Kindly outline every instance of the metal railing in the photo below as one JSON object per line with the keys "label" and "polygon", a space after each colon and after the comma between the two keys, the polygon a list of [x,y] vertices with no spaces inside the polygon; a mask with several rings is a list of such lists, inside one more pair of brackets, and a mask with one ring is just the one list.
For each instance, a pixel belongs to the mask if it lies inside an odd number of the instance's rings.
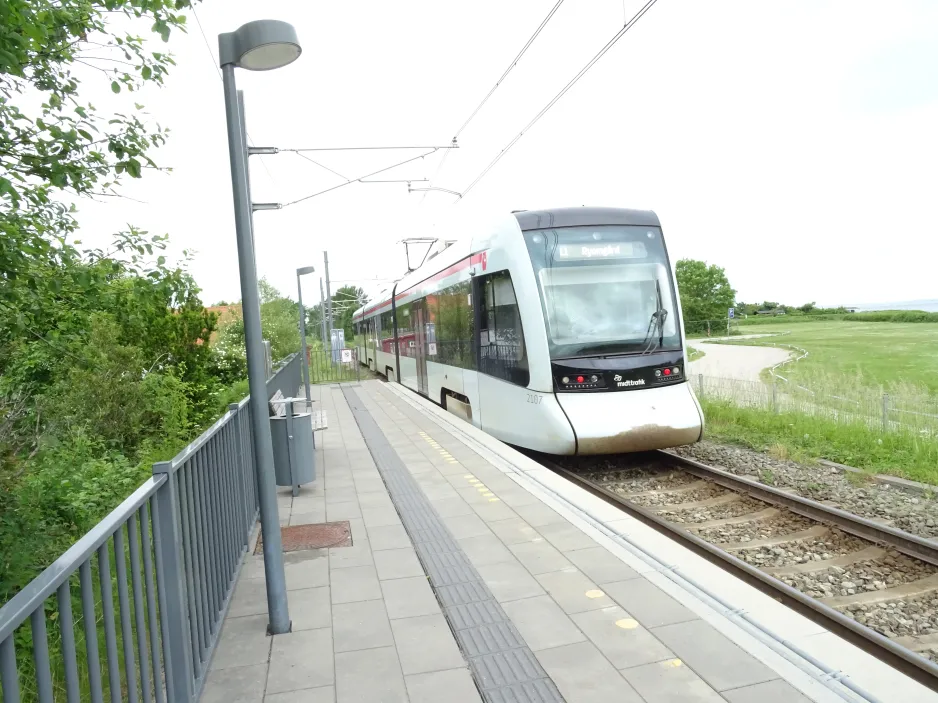
{"label": "metal railing", "polygon": [[[258,507],[249,404],[245,398],[170,461],[154,464],[152,477],[0,609],[0,681],[3,703],[62,701],[192,703],[200,694],[256,519]],[[268,398],[278,390],[289,396],[300,386],[300,355],[293,355],[267,382]]]}
{"label": "metal railing", "polygon": [[311,384],[360,381],[362,372],[358,357],[358,348],[349,348],[345,350],[347,361],[343,361],[340,353],[336,359],[332,351],[328,349],[308,350],[310,380]]}

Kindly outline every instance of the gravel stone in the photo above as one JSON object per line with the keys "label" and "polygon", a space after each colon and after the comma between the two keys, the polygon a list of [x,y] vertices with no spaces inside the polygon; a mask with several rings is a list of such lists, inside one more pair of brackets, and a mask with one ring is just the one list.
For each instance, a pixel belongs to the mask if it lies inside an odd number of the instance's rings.
{"label": "gravel stone", "polygon": [[871,519],[885,519],[897,528],[927,538],[938,538],[938,502],[933,495],[916,495],[882,484],[847,476],[836,469],[821,465],[806,465],[787,460],[779,460],[760,452],[705,440],[695,444],[676,448],[675,453],[778,488],[791,489],[797,494],[830,504],[852,513]]}
{"label": "gravel stone", "polygon": [[651,495],[629,498],[630,502],[647,507],[656,507],[694,502],[710,499],[727,493],[727,489],[710,482],[700,488],[678,493],[664,492]]}
{"label": "gravel stone", "polygon": [[764,502],[748,497],[741,497],[740,499],[729,503],[706,507],[695,508],[690,510],[672,511],[662,511],[658,514],[672,522],[683,524],[690,524],[742,516],[761,511],[770,506]]}
{"label": "gravel stone", "polygon": [[798,574],[781,577],[784,582],[813,597],[820,598],[832,596],[844,596],[890,588],[922,579],[932,575],[938,571],[934,566],[908,557],[896,552],[890,552],[881,560],[858,562],[850,565],[807,574]]}
{"label": "gravel stone", "polygon": [[721,544],[743,542],[797,533],[816,525],[814,521],[796,514],[783,512],[771,519],[718,527],[702,530],[697,533],[701,538],[716,544]]}
{"label": "gravel stone", "polygon": [[[938,593],[932,593],[915,599],[890,601],[878,604],[849,606],[840,610],[860,623],[888,637],[894,638],[899,636],[932,634],[938,632]],[[936,654],[934,650],[919,653],[936,662]]]}
{"label": "gravel stone", "polygon": [[735,554],[745,561],[760,568],[778,567],[824,560],[844,555],[871,546],[868,542],[833,528],[828,534],[822,537],[800,542],[793,542],[776,546],[742,550]]}

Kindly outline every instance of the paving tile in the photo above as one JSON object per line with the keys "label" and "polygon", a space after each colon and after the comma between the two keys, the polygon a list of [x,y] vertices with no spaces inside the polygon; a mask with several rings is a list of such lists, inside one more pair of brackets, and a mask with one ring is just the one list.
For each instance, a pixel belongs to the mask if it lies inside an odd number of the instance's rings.
{"label": "paving tile", "polygon": [[[331,686],[309,689],[305,689],[266,696],[264,703],[335,703],[335,688]],[[226,703],[233,703],[229,701]]]}
{"label": "paving tile", "polygon": [[424,571],[413,548],[379,550],[373,555],[379,580],[425,576]]}
{"label": "paving tile", "polygon": [[465,515],[443,518],[444,523],[452,535],[456,539],[461,539],[483,535],[491,534],[489,529],[481,518],[474,514],[472,515]]}
{"label": "paving tile", "polygon": [[397,579],[380,582],[389,618],[393,619],[433,614],[441,612],[437,601],[425,576]]}
{"label": "paving tile", "polygon": [[329,549],[329,566],[332,570],[372,565],[374,562],[370,543],[367,539],[347,547],[338,547]]}
{"label": "paving tile", "polygon": [[354,481],[356,489],[359,495],[375,492],[382,493],[386,493],[387,489],[385,484],[380,475],[375,472],[376,475],[370,475],[362,476],[356,475]]}
{"label": "paving tile", "polygon": [[267,662],[258,665],[220,669],[213,666],[212,671],[208,674],[201,698],[199,703],[263,703],[267,672]]}
{"label": "paving tile", "polygon": [[538,582],[566,613],[577,613],[605,608],[616,605],[613,601],[594,583],[573,566],[559,571],[544,573],[535,577]]}
{"label": "paving tile", "polygon": [[240,579],[235,588],[228,615],[234,618],[250,615],[267,614],[266,583],[262,577],[258,579]]}
{"label": "paving tile", "polygon": [[405,676],[405,682],[411,703],[478,703],[482,703],[482,699],[468,669],[463,668],[443,671]]}
{"label": "paving tile", "polygon": [[298,525],[304,525],[317,524],[326,522],[326,515],[324,507],[322,510],[317,512],[299,513],[294,512],[290,514],[289,525],[293,526]]}
{"label": "paving tile", "polygon": [[369,528],[401,524],[400,518],[395,508],[393,507],[380,507],[362,508],[362,515],[366,528]]}
{"label": "paving tile", "polygon": [[345,520],[352,518],[358,518],[362,517],[361,510],[357,501],[346,501],[334,503],[327,502],[326,511],[327,519],[331,522]]}
{"label": "paving tile", "polygon": [[348,477],[332,480],[327,479],[326,485],[325,498],[327,507],[332,507],[339,504],[353,502],[357,503],[357,491],[353,480],[350,474]]}
{"label": "paving tile", "polygon": [[474,513],[473,509],[462,498],[458,497],[438,500],[433,502],[433,507],[436,512],[441,518],[462,515],[469,515]]}
{"label": "paving tile", "polygon": [[295,590],[325,586],[329,583],[328,571],[329,567],[328,550],[320,549],[316,550],[302,550],[283,554],[285,576],[288,590]]}
{"label": "paving tile", "polygon": [[674,654],[621,608],[616,605],[602,610],[582,612],[570,616],[573,621],[617,669],[622,669],[674,658]]}
{"label": "paving tile", "polygon": [[332,612],[332,622],[334,642],[334,651],[340,652],[389,646],[393,646],[394,642],[383,600],[372,600],[334,605]]}
{"label": "paving tile", "polygon": [[267,681],[267,694],[326,686],[334,684],[332,637],[330,628],[299,631],[273,637]]}
{"label": "paving tile", "polygon": [[537,658],[566,700],[571,703],[606,703],[612,701],[619,703],[642,703],[642,699],[626,681],[605,658],[591,642],[578,643],[542,650],[536,653]]}
{"label": "paving tile", "polygon": [[724,699],[678,658],[664,661],[622,670],[621,674],[643,698],[648,703],[725,703]]}
{"label": "paving tile", "polygon": [[333,569],[331,573],[331,589],[332,603],[337,604],[378,599],[382,597],[376,572],[374,566],[363,566]]}
{"label": "paving tile", "polygon": [[378,527],[368,528],[369,540],[373,551],[388,549],[398,549],[412,547],[412,544],[406,531],[401,523],[394,525],[387,525]]}
{"label": "paving tile", "polygon": [[541,536],[536,529],[531,526],[521,518],[514,518],[506,520],[488,523],[488,526],[503,543],[507,545],[517,544],[531,541]]}
{"label": "paving tile", "polygon": [[271,640],[266,633],[268,618],[266,614],[234,618],[226,618],[217,649],[213,659],[213,671],[235,667],[243,667],[267,662],[270,650]]}
{"label": "paving tile", "polygon": [[601,546],[567,552],[563,555],[591,579],[600,585],[611,582],[628,580],[640,576],[620,559]]}
{"label": "paving tile", "polygon": [[504,609],[521,634],[526,643],[534,651],[585,641],[586,638],[550,597],[546,596],[511,601],[503,604]]}
{"label": "paving tile", "polygon": [[486,502],[471,505],[474,511],[481,519],[487,523],[509,519],[517,517],[517,514],[503,502],[488,497]]}
{"label": "paving tile", "polygon": [[359,493],[358,498],[359,505],[364,510],[368,508],[393,508],[393,502],[387,492],[379,492]]}
{"label": "paving tile", "polygon": [[633,579],[625,581],[604,584],[603,590],[635,619],[647,628],[651,628],[698,619],[696,615],[691,611],[650,582],[644,579]]}
{"label": "paving tile", "polygon": [[407,703],[407,694],[397,655],[394,647],[339,653],[335,655],[336,700],[340,703]]}
{"label": "paving tile", "polygon": [[482,565],[508,561],[516,561],[516,557],[511,553],[495,535],[490,534],[456,540],[472,563],[477,567]]}
{"label": "paving tile", "polygon": [[566,519],[558,514],[557,512],[540,502],[536,502],[522,505],[513,504],[509,498],[502,497],[502,500],[510,505],[520,517],[529,523],[532,527],[539,527],[554,523],[566,523]]}
{"label": "paving tile", "polygon": [[653,628],[652,633],[715,689],[721,691],[767,681],[777,678],[777,674],[739,647],[703,619]]}
{"label": "paving tile", "polygon": [[398,655],[404,675],[416,674],[462,667],[466,664],[447,622],[442,613],[409,618],[395,619],[391,623]]}
{"label": "paving tile", "polygon": [[503,602],[545,595],[544,589],[540,586],[535,578],[517,561],[513,560],[509,562],[499,562],[491,564],[477,565],[476,568],[497,601]]}
{"label": "paving tile", "polygon": [[600,546],[592,538],[587,535],[576,525],[568,522],[564,523],[550,523],[539,528],[540,534],[561,552],[565,552],[582,549],[587,549]]}
{"label": "paving tile", "polygon": [[289,609],[293,631],[329,627],[332,625],[330,591],[329,586],[292,591],[289,595]]}
{"label": "paving tile", "polygon": [[570,562],[555,548],[545,540],[510,545],[509,549],[532,574],[539,574],[562,569],[571,566]]}
{"label": "paving tile", "polygon": [[811,703],[810,699],[806,697],[787,682],[780,679],[725,691],[721,694],[730,703]]}

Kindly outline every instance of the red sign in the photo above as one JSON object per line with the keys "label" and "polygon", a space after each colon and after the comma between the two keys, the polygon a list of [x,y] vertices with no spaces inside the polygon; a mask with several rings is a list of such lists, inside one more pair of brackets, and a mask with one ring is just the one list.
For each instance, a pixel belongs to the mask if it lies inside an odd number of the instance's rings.
{"label": "red sign", "polygon": [[481,258],[481,260],[482,270],[485,271],[487,267],[487,252],[483,252]]}

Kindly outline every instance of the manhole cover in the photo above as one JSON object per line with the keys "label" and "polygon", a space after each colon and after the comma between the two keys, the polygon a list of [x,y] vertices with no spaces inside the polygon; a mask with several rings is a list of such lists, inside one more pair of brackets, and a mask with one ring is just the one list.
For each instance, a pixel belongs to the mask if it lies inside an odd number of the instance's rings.
{"label": "manhole cover", "polygon": [[[282,550],[286,552],[315,549],[351,546],[352,542],[349,521],[344,521],[336,522],[300,525],[281,528]],[[259,537],[254,553],[256,555],[262,553],[262,538]]]}

